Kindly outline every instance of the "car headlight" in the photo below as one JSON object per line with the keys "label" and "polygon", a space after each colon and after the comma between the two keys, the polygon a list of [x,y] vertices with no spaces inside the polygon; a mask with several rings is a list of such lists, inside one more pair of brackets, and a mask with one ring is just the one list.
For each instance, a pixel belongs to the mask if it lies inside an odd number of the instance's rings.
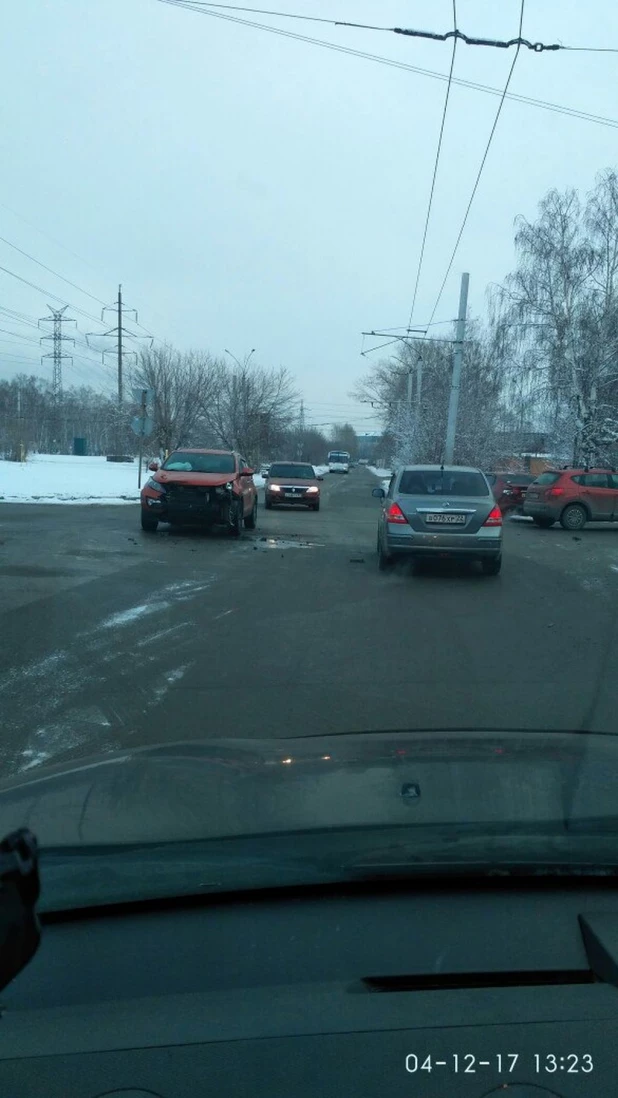
{"label": "car headlight", "polygon": [[277,492],[281,491],[281,487],[277,484],[270,484],[267,486],[269,491],[272,491]]}
{"label": "car headlight", "polygon": [[307,494],[315,494],[319,492],[319,488],[316,486],[311,486],[307,488]]}
{"label": "car headlight", "polygon": [[147,481],[145,486],[161,494],[165,494],[166,490],[165,486],[158,481],[151,477]]}

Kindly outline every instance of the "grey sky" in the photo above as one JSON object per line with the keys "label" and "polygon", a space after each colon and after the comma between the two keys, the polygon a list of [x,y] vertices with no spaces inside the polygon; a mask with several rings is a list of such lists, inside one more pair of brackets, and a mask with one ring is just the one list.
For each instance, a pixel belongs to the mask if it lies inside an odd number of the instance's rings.
{"label": "grey sky", "polygon": [[[240,358],[254,346],[260,364],[289,366],[305,396],[310,423],[351,416],[358,429],[371,425],[366,408],[351,405],[347,393],[368,366],[360,354],[362,329],[407,324],[446,83],[148,0],[22,0],[5,8],[0,55],[4,104],[0,190],[0,234],[105,302],[111,301],[121,280],[127,301],[151,332],[182,347],[203,347],[218,355],[227,347]],[[533,218],[538,200],[550,186],[589,189],[598,171],[617,162],[617,131],[507,100],[472,213],[435,320],[454,317],[461,270],[471,273],[470,310],[482,315],[488,282],[501,279],[513,263],[513,219],[520,213]],[[414,322],[427,322],[452,250],[498,103],[497,97],[454,85]],[[533,53],[522,49],[510,90],[600,115],[617,116],[617,54]],[[618,47],[618,6],[611,0],[527,0],[523,35],[534,41]],[[246,0],[247,5],[350,20],[445,31],[452,26],[452,0]],[[446,74],[452,45],[246,14],[251,19]],[[467,33],[495,37],[515,37],[521,0],[458,0],[458,26]],[[458,46],[455,76],[498,87],[505,82],[513,52]],[[0,264],[95,315],[101,307],[0,242]],[[47,298],[0,271],[0,305],[36,318],[45,314]],[[20,341],[0,343],[0,375],[39,371],[37,345]],[[77,358],[65,377],[105,387],[111,374],[81,347],[91,364]],[[40,333],[2,315],[0,326],[33,341]],[[80,332],[101,327],[79,316]],[[36,229],[65,243],[67,252]]]}

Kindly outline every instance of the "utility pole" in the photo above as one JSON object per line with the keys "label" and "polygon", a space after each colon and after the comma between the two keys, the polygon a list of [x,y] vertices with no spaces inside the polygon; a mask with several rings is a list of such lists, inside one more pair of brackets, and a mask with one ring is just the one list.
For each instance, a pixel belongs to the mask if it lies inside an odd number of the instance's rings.
{"label": "utility pole", "polygon": [[119,409],[122,405],[123,399],[123,378],[122,374],[123,360],[122,337],[122,287],[119,283],[118,291],[117,306],[117,332],[118,336],[117,347],[117,363],[118,385],[118,401]]}
{"label": "utility pole", "polygon": [[24,462],[24,452],[23,431],[21,411],[21,388],[18,384],[17,393],[17,427],[19,458],[20,462]]}
{"label": "utility pole", "polygon": [[454,456],[454,450],[459,397],[462,367],[469,281],[469,273],[462,274],[454,354],[453,359],[453,368],[446,437],[444,463],[452,464]]}
{"label": "utility pole", "polygon": [[103,322],[105,312],[112,310],[116,313],[116,327],[101,333],[86,333],[87,343],[91,346],[90,339],[113,338],[117,341],[115,350],[101,350],[102,358],[105,363],[105,354],[112,353],[116,354],[117,370],[117,407],[118,413],[115,444],[117,455],[120,455],[121,446],[122,416],[124,397],[124,387],[123,368],[125,356],[131,355],[137,358],[137,352],[124,350],[123,337],[128,337],[132,339],[148,339],[152,348],[153,337],[149,335],[139,335],[130,331],[123,326],[123,318],[125,314],[130,313],[134,314],[134,324],[139,325],[137,310],[124,308],[122,294],[122,285],[119,283],[117,298],[114,305],[103,307],[100,318]]}
{"label": "utility pole", "polygon": [[298,430],[298,435],[297,456],[298,460],[302,460],[304,440],[305,424],[304,402],[301,398],[299,417]]}
{"label": "utility pole", "polygon": [[53,351],[41,356],[41,362],[49,358],[53,358],[52,391],[52,422],[51,427],[52,445],[57,446],[60,429],[60,413],[62,401],[62,360],[73,361],[72,355],[63,353],[62,347],[64,342],[75,344],[75,340],[63,334],[62,323],[78,323],[64,315],[68,306],[58,309],[48,306],[52,315],[44,318],[39,318],[38,324],[39,328],[45,323],[53,322],[53,334],[41,337],[40,343],[49,340],[53,340]]}
{"label": "utility pole", "polygon": [[410,412],[412,408],[413,398],[413,368],[411,365],[408,369],[407,378],[407,402]]}

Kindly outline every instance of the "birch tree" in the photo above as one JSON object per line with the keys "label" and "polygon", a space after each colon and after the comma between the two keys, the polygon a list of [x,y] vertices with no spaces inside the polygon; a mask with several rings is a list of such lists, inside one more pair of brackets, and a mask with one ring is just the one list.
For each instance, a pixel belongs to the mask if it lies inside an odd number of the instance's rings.
{"label": "birch tree", "polygon": [[518,219],[515,239],[517,267],[506,279],[500,293],[501,316],[499,321],[517,357],[526,361],[533,392],[553,432],[556,451],[566,452],[574,464],[606,464],[618,439],[618,178],[610,169],[597,178],[596,186],[583,204],[574,190],[550,191],[540,203],[538,217],[534,222]]}

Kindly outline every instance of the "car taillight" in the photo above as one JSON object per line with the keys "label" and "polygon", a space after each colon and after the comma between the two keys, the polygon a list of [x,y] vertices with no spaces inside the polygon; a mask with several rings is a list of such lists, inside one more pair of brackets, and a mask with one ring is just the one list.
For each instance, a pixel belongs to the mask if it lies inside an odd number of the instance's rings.
{"label": "car taillight", "polygon": [[502,526],[502,514],[499,507],[495,506],[490,513],[484,523],[485,526]]}
{"label": "car taillight", "polygon": [[561,487],[551,487],[546,493],[546,497],[557,497],[563,495],[565,491],[565,489]]}
{"label": "car taillight", "polygon": [[397,524],[406,524],[407,521],[406,517],[400,507],[396,502],[393,502],[386,512],[386,516],[387,522]]}

